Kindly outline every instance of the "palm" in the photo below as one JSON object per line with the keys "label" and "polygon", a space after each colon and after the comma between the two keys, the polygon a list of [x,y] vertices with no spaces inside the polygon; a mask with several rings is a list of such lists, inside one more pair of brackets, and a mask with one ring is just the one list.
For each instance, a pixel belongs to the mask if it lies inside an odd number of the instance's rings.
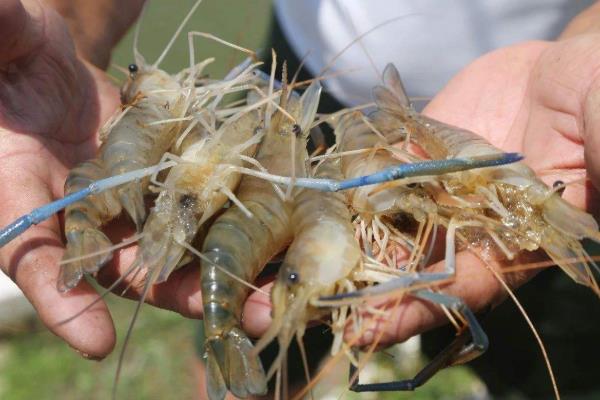
{"label": "palm", "polygon": [[[576,39],[570,43],[533,42],[499,50],[481,58],[461,72],[426,108],[425,113],[435,118],[473,131],[483,136],[496,146],[506,151],[517,151],[525,154],[525,160],[547,184],[551,184],[556,180],[568,182],[586,177],[583,140],[585,134],[582,121],[585,109],[583,102],[578,101],[587,94],[581,91],[585,87],[569,87],[575,80],[569,76],[567,62],[555,62],[561,56],[574,66],[584,56],[583,52],[596,45]],[[579,207],[584,208],[590,205],[583,183],[569,185],[564,194],[566,199]],[[581,66],[575,77],[587,85],[594,77],[590,74],[592,69],[582,61]]]}
{"label": "palm", "polygon": [[[28,2],[34,21],[20,11],[20,3],[13,1],[16,10],[10,26],[3,25],[6,42],[15,44],[2,52],[2,64],[0,110],[0,177],[5,187],[0,199],[4,206],[0,221],[3,225],[36,207],[62,196],[64,182],[68,169],[76,163],[91,156],[97,146],[97,129],[107,110],[114,109],[117,97],[99,71],[95,71],[75,56],[73,45],[59,15]],[[63,252],[58,218],[54,217],[29,231],[2,249],[0,259],[3,269],[17,282],[39,313],[43,321],[54,331],[65,338],[74,347],[93,356],[105,354],[113,347],[112,326],[106,308],[101,304],[96,311],[70,324],[56,325],[61,321],[74,314],[98,295],[87,285],[76,292],[63,296],[56,291],[57,263]],[[12,42],[8,38],[19,38]]]}
{"label": "palm", "polygon": [[[600,174],[600,164],[591,156],[600,149],[600,144],[593,133],[600,128],[594,117],[598,113],[596,104],[600,104],[600,91],[596,90],[595,72],[600,70],[600,62],[591,57],[600,50],[598,38],[591,35],[579,37],[563,42],[532,42],[498,50],[482,57],[459,73],[427,106],[424,113],[436,119],[476,132],[504,151],[522,151],[527,162],[549,185],[557,180],[578,182],[567,187],[563,197],[577,206],[593,212],[591,197],[595,191],[587,189],[581,178],[588,177],[598,185]],[[473,310],[481,310],[505,297],[504,289],[475,253],[462,252],[456,255],[458,268],[455,280],[444,288],[444,292],[462,297]],[[434,326],[446,323],[448,319],[438,308],[414,299],[408,299],[391,311],[391,324],[374,318],[365,329],[374,333],[383,330],[382,344],[401,342]],[[256,293],[253,297],[257,310],[249,327],[252,333],[260,335],[269,323],[267,300]],[[521,285],[531,277],[533,272],[505,276],[512,286]],[[378,335],[371,334],[362,336],[358,344],[367,345]],[[501,260],[487,264],[499,270],[506,261]],[[443,261],[430,267],[437,270],[443,269]],[[539,254],[525,255],[527,262]],[[584,138],[586,156],[584,161]]]}
{"label": "palm", "polygon": [[[590,178],[596,184],[598,175],[594,173],[598,167],[596,160],[590,156],[600,149],[593,134],[599,127],[592,116],[597,102],[595,75],[600,63],[591,56],[600,50],[596,36],[584,36],[561,42],[532,42],[498,50],[482,57],[459,73],[428,105],[424,113],[439,120],[476,132],[504,151],[519,151],[525,155],[525,160],[545,182],[552,184],[556,179],[566,182],[577,181],[566,188],[563,197],[577,206],[593,212],[591,197],[596,191],[587,189],[585,178]],[[485,265],[500,270],[506,259],[485,262],[472,252],[457,253],[457,273],[453,282],[444,287],[444,292],[462,297],[473,310],[480,310],[505,298],[505,291]],[[446,317],[439,309],[417,300],[409,299],[393,310],[394,322],[388,325],[373,320],[372,330],[383,330],[382,344],[402,341],[429,328],[447,322]],[[520,286],[536,273],[530,271],[504,276],[511,286]],[[539,258],[540,254],[524,254],[513,263]],[[430,267],[433,270],[442,270],[442,261]],[[363,338],[360,343],[367,345],[373,339]]]}

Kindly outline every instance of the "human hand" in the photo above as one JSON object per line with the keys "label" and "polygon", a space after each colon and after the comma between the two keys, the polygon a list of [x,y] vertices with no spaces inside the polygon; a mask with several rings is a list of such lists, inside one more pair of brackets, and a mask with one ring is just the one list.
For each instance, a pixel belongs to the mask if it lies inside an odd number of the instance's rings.
{"label": "human hand", "polygon": [[[549,185],[558,180],[577,183],[568,185],[562,195],[565,200],[598,216],[593,199],[597,193],[584,179],[589,178],[596,187],[600,189],[600,162],[592,156],[600,151],[598,111],[600,98],[598,74],[600,65],[598,35],[585,35],[558,42],[531,42],[499,50],[484,56],[463,70],[432,101],[424,111],[427,116],[476,132],[501,149],[523,153],[527,164]],[[457,253],[457,275],[450,284],[442,286],[442,292],[462,298],[471,309],[477,311],[498,303],[506,296],[506,291],[487,266],[500,272],[503,267],[527,262],[544,260],[542,253],[524,253],[511,262],[501,259],[485,262],[470,250]],[[369,320],[366,332],[359,341],[359,345],[369,345],[382,330],[381,344],[386,345],[403,341],[414,335],[447,322],[447,318],[440,308],[429,303],[410,298],[388,312],[392,317],[389,323],[379,318]],[[531,270],[503,275],[509,286],[516,287],[524,283],[538,272]],[[440,261],[429,268],[430,271],[442,271],[444,262]]]}
{"label": "human hand", "polygon": [[[438,120],[476,132],[503,150],[522,152],[526,161],[550,186],[557,179],[565,182],[580,181],[566,187],[562,198],[598,216],[592,198],[597,192],[581,181],[587,177],[600,189],[600,161],[591,156],[600,150],[598,135],[600,128],[600,94],[597,77],[600,70],[600,47],[597,35],[589,35],[558,42],[531,42],[499,50],[483,56],[461,72],[431,102],[423,113]],[[438,306],[409,297],[396,307],[387,310],[390,317],[365,319],[365,331],[357,344],[369,345],[381,334],[381,346],[403,341],[414,335],[448,322],[447,317]],[[443,286],[443,292],[463,299],[471,309],[477,311],[496,304],[506,297],[506,291],[481,259],[469,250],[457,253],[457,271],[455,279],[449,284]],[[266,296],[256,293],[250,297],[252,304],[252,320],[246,322],[249,333],[259,337],[270,323],[270,305]],[[543,256],[539,252],[520,255],[510,263],[502,259],[489,261],[487,266],[499,271],[505,266],[540,260]],[[504,278],[511,287],[517,287],[532,277],[536,271],[506,274]],[[444,265],[441,260],[430,267],[431,271],[441,271]]]}
{"label": "human hand", "polygon": [[[63,19],[47,5],[50,1],[22,0],[6,0],[0,6],[0,89],[0,180],[7,188],[0,196],[4,208],[0,216],[0,226],[4,226],[33,209],[63,196],[65,179],[70,168],[96,155],[99,144],[98,127],[119,107],[118,92],[102,72],[78,57]],[[102,358],[111,352],[115,343],[114,327],[106,305],[100,301],[90,309],[68,322],[64,323],[98,298],[96,291],[85,280],[67,293],[58,293],[56,284],[59,273],[59,266],[64,250],[60,218],[56,216],[30,229],[0,250],[0,266],[18,284],[37,311],[42,322],[80,353],[91,358]],[[153,287],[146,299],[148,303],[178,312],[186,316],[199,318],[203,315],[198,266],[189,266],[174,272],[167,282]],[[137,247],[133,246],[116,252],[113,261],[98,273],[98,281],[106,286],[118,279],[133,261]],[[110,229],[109,236],[115,238],[133,234],[127,223],[116,222]],[[139,299],[142,277],[140,273],[135,282],[123,280],[123,287],[131,285],[126,297]]]}
{"label": "human hand", "polygon": [[[6,188],[0,195],[0,200],[4,207],[0,216],[0,225],[4,225],[37,207],[64,195],[63,185],[69,168],[82,161],[94,156],[99,144],[97,133],[98,126],[118,107],[118,92],[108,81],[103,73],[76,56],[72,41],[62,18],[44,3],[33,0],[5,0],[0,5],[0,94],[0,180]],[[39,225],[34,227],[0,250],[0,261],[2,268],[20,287],[36,309],[42,321],[55,333],[77,350],[91,357],[102,357],[110,352],[114,345],[114,329],[107,308],[102,302],[68,324],[59,324],[75,314],[99,296],[86,282],[68,293],[60,294],[56,288],[60,260],[64,251],[58,216]]]}

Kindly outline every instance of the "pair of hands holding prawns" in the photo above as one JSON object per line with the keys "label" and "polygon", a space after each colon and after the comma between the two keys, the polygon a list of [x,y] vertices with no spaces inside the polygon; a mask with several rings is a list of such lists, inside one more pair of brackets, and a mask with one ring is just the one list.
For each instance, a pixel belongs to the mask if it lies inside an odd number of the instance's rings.
{"label": "pair of hands holding prawns", "polygon": [[[118,91],[95,65],[106,67],[113,46],[139,14],[143,0],[122,3],[111,0],[80,2],[69,0],[5,0],[0,3],[0,112],[0,181],[5,189],[0,193],[0,226],[5,225],[36,207],[63,196],[63,187],[67,171],[79,162],[94,157],[99,142],[97,129],[118,105]],[[551,182],[557,179],[567,182],[587,176],[600,189],[600,160],[593,158],[600,149],[600,33],[589,32],[600,6],[596,5],[575,19],[558,42],[529,42],[498,50],[482,57],[459,73],[429,104],[424,113],[435,118],[476,132],[504,150],[523,152],[527,163]],[[86,281],[65,294],[58,293],[56,286],[63,246],[59,217],[53,217],[23,234],[0,250],[0,266],[22,289],[48,327],[75,349],[88,357],[101,358],[111,352],[115,343],[114,327],[107,306],[101,302],[68,324],[59,324],[99,297]],[[506,295],[500,284],[475,254],[464,252],[457,255],[457,279],[443,288],[445,292],[459,296],[475,311],[496,303]],[[196,267],[186,267],[174,273],[167,283],[155,286],[148,296],[148,302],[195,318],[202,317],[199,271]],[[406,299],[392,313],[392,323],[382,325],[384,344],[402,341],[413,335],[445,322],[447,317],[437,308],[418,300]],[[255,292],[246,303],[244,327],[252,335],[259,336],[269,325],[270,308],[268,298]],[[99,274],[98,281],[106,283],[113,281],[132,263],[135,247],[121,251]],[[596,192],[587,184],[568,185],[563,196],[577,206],[593,212],[591,197]],[[518,286],[531,277],[532,271],[506,276],[511,286]],[[364,345],[371,343],[378,327],[373,325],[358,342]],[[127,296],[139,296],[135,283]],[[442,261],[430,267],[440,269]]]}

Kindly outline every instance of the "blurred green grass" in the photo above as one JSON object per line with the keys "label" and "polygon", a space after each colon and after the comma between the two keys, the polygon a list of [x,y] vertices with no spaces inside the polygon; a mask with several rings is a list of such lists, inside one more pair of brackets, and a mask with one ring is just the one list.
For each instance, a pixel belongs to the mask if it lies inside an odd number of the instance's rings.
{"label": "blurred green grass", "polygon": [[[119,353],[127,327],[135,306],[133,302],[110,295],[107,300],[117,327],[118,347],[111,355],[100,363],[84,359],[59,339],[45,329],[40,322],[36,322],[33,332],[16,333],[0,342],[0,398],[6,400],[45,399],[90,400],[110,398]],[[188,320],[174,313],[147,306],[142,308],[125,359],[118,392],[120,399],[191,399],[195,387],[191,367],[194,355],[193,348],[193,326],[198,321]]]}
{"label": "blurred green grass", "polygon": [[[85,399],[97,400],[110,398],[119,354],[128,325],[135,306],[134,302],[109,294],[107,301],[117,327],[118,345],[114,352],[100,363],[84,359],[46,329],[36,320],[34,330],[13,334],[0,342],[0,398],[4,400],[54,399],[73,400]],[[192,364],[196,356],[194,350],[195,328],[199,321],[186,319],[172,312],[144,306],[141,312],[126,352],[118,390],[118,399],[158,400],[163,399],[194,399],[197,379],[193,374]],[[463,366],[453,367],[440,372],[431,381],[415,392],[368,393],[360,394],[347,392],[347,362],[335,367],[315,391],[315,399],[338,398],[342,392],[347,399],[354,400],[383,399],[475,399],[486,390],[470,368]],[[387,352],[377,354],[364,373],[379,381],[398,379],[413,376],[427,361],[421,357],[408,361],[390,357]]]}
{"label": "blurred green grass", "polygon": [[[204,0],[175,43],[160,67],[171,73],[177,72],[189,65],[188,38],[186,32],[191,31],[208,32],[228,41],[251,50],[256,50],[269,47],[269,35],[272,15],[271,0],[251,0],[247,1],[231,0]],[[139,50],[149,64],[154,63],[193,4],[193,0],[160,0],[150,2],[141,21],[139,43]],[[195,54],[196,62],[211,57],[215,57],[215,62],[205,69],[208,73],[217,77],[222,76],[225,71],[244,59],[247,55],[235,49],[202,37],[195,37]],[[131,29],[114,51],[112,62],[124,68],[133,61],[133,43],[134,29]],[[119,79],[124,78],[123,74],[112,68],[108,71]]]}

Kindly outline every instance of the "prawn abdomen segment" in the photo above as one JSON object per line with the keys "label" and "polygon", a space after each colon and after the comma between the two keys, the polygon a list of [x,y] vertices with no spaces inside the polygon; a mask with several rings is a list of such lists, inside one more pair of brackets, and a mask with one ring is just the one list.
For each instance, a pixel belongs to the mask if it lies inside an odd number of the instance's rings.
{"label": "prawn abdomen segment", "polygon": [[[148,121],[157,122],[165,121],[182,116],[170,109],[169,101],[159,104],[157,99],[151,98],[142,98],[131,106],[106,137],[100,149],[102,159],[110,176],[120,174],[152,165],[157,163],[174,142],[181,126],[181,122],[167,122],[149,126]],[[144,200],[144,195],[147,191],[149,177],[137,182],[132,182],[118,188],[119,198],[124,207],[140,231],[146,216]]]}
{"label": "prawn abdomen segment", "polygon": [[[66,250],[62,260],[68,260],[109,249],[113,244],[100,229],[104,223],[120,214],[121,206],[114,193],[114,189],[110,189],[103,192],[90,196],[66,207],[65,214],[65,234],[67,239]],[[58,290],[66,291],[76,286],[84,273],[96,273],[112,256],[112,252],[108,251],[93,257],[88,257],[62,265],[58,281]],[[70,171],[65,184],[65,193],[70,194],[86,188],[93,182],[106,177],[106,173],[101,160],[95,159],[83,163]]]}
{"label": "prawn abdomen segment", "polygon": [[[203,247],[204,253],[213,263],[202,262],[202,290],[205,307],[210,303],[215,303],[224,306],[229,310],[230,316],[238,323],[241,316],[241,308],[247,293],[248,289],[220,270],[216,265],[241,279],[248,281],[253,281],[265,263],[273,256],[280,252],[291,240],[291,232],[286,228],[289,224],[289,219],[284,215],[278,215],[274,210],[267,208],[264,204],[246,202],[246,206],[253,215],[249,217],[236,207],[229,210],[215,221],[206,238]],[[212,333],[219,334],[223,329],[223,312],[219,310],[219,315],[214,316],[206,312],[204,319],[207,326],[209,337]]]}
{"label": "prawn abdomen segment", "polygon": [[[263,265],[289,242],[291,234],[284,234],[290,220],[278,218],[277,213],[260,203],[247,201],[245,205],[252,214],[249,218],[243,211],[236,207],[231,208],[213,224],[204,243],[203,252],[211,262],[202,261],[202,290],[204,310],[204,324],[207,337],[206,352],[208,373],[206,378],[210,380],[209,398],[217,398],[229,388],[236,396],[245,397],[249,394],[264,394],[266,390],[266,379],[259,359],[251,354],[252,346],[250,341],[240,330],[242,310],[248,289],[235,279],[230,274],[247,281],[253,281]],[[218,379],[212,378],[218,371],[220,375]],[[225,388],[214,383],[221,381]],[[226,270],[229,274],[224,273],[221,269]]]}

